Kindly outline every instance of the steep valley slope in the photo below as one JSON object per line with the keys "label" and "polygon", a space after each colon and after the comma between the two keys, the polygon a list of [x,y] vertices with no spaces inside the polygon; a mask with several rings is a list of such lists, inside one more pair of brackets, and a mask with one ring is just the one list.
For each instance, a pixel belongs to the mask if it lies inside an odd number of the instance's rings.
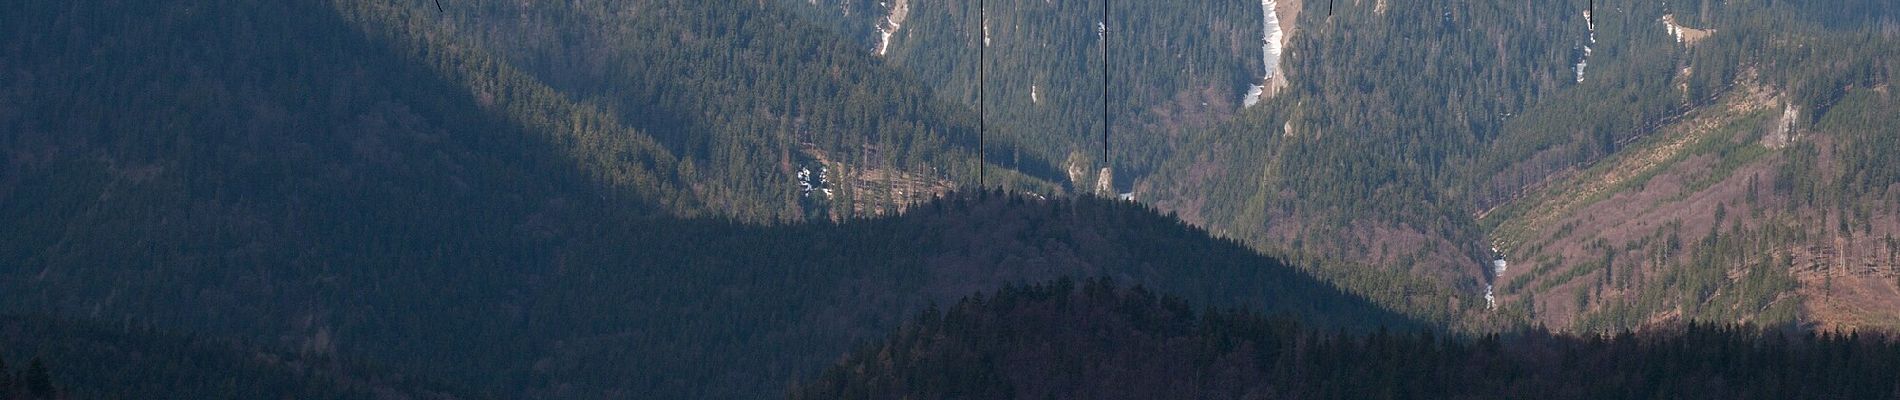
{"label": "steep valley slope", "polygon": [[[198,354],[203,364],[250,368],[271,379],[357,379],[348,374],[281,372],[277,361],[246,363],[247,357],[369,361],[378,370],[501,397],[610,398],[722,398],[770,396],[917,311],[1009,283],[1102,277],[1172,292],[1206,307],[1253,307],[1349,329],[1418,324],[1271,258],[1135,203],[970,189],[975,161],[969,111],[934,100],[930,90],[791,17],[785,10],[719,2],[631,2],[609,11],[572,3],[484,3],[482,8],[370,0],[276,2],[122,1],[96,7],[35,1],[0,15],[0,74],[0,222],[0,313],[43,314],[120,331],[129,326],[212,337],[211,350],[125,349],[136,354]],[[794,177],[802,169],[861,186],[832,186],[833,191],[904,191],[862,208],[811,202]],[[497,38],[549,26],[569,26],[597,50],[556,51]],[[149,388],[192,374],[107,376],[117,369],[70,368],[98,393],[129,393],[105,386]],[[8,346],[40,350],[75,344],[55,330],[21,329]],[[992,164],[992,176],[1009,188],[1054,194],[1049,181]],[[597,92],[568,81],[594,63],[643,69],[606,69]],[[342,384],[340,398],[376,385]],[[645,51],[671,47],[675,56],[647,58]],[[738,99],[726,91],[768,93]],[[624,20],[615,12],[656,14]]]}
{"label": "steep valley slope", "polygon": [[[1567,290],[1528,297],[1523,285],[1552,287],[1588,273],[1581,269],[1545,272],[1540,265],[1582,263],[1606,253],[1576,254],[1597,237],[1565,235],[1539,247],[1520,230],[1559,231],[1566,217],[1598,218],[1567,203],[1545,205],[1534,220],[1499,210],[1538,209],[1537,201],[1596,202],[1652,175],[1695,177],[1690,193],[1749,182],[1703,181],[1706,171],[1762,176],[1755,183],[1852,193],[1761,212],[1798,230],[1820,232],[1818,221],[1862,230],[1858,245],[1755,252],[1753,259],[1784,252],[1879,270],[1884,241],[1883,188],[1887,158],[1830,138],[1828,113],[1852,130],[1867,130],[1881,114],[1877,103],[1841,108],[1847,94],[1883,93],[1891,74],[1896,6],[1883,1],[1740,3],[1697,1],[1679,4],[1611,0],[1583,3],[1442,2],[1273,2],[1274,14],[1248,4],[1110,4],[1111,47],[1110,112],[1114,146],[1106,161],[1093,152],[1100,126],[1100,45],[1095,28],[1102,2],[994,1],[981,22],[973,5],[957,3],[785,0],[892,66],[918,74],[952,103],[975,105],[976,47],[986,46],[991,132],[1020,139],[1022,148],[990,149],[995,154],[1033,154],[1063,170],[1053,175],[1073,192],[1086,192],[1106,181],[1095,165],[1113,166],[1112,188],[1223,236],[1236,238],[1261,251],[1299,258],[1319,276],[1412,314],[1475,330],[1531,321],[1586,330],[1643,326],[1649,318],[1617,317],[1581,324],[1571,310],[1583,298]],[[1876,300],[1863,307],[1794,292],[1881,300],[1883,289],[1797,272],[1808,284],[1723,292],[1769,308],[1711,314],[1687,308],[1685,318],[1759,322],[1791,321],[1834,327],[1841,316],[1891,308]],[[1733,192],[1710,196],[1667,196],[1677,207],[1629,218],[1703,220]],[[1269,70],[1276,71],[1278,91],[1250,106],[1234,99]],[[1788,151],[1826,161],[1838,154],[1857,170],[1783,166]],[[1655,277],[1687,274],[1695,263],[1685,257],[1650,261]],[[1257,46],[1270,33],[1269,13],[1283,29],[1278,65],[1261,67],[1274,46]],[[1756,148],[1715,146],[1702,139],[1709,136],[1764,137]],[[1851,135],[1854,143],[1884,144],[1893,133],[1876,129]],[[1795,128],[1744,128],[1746,124],[1774,125],[1787,114]],[[1540,312],[1515,311],[1526,296],[1543,305]],[[1885,276],[1875,271],[1845,280],[1877,282]],[[1499,277],[1496,247],[1511,266]],[[1842,326],[1892,327],[1878,322],[1842,322]],[[1822,240],[1774,239],[1782,247]],[[1561,260],[1543,249],[1571,248]],[[886,25],[902,4],[903,22]]]}

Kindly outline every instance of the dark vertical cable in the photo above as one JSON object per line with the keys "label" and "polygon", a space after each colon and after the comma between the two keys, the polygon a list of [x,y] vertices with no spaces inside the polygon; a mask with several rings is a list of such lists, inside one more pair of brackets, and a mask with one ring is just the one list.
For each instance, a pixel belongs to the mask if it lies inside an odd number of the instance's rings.
{"label": "dark vertical cable", "polygon": [[1589,11],[1586,16],[1587,23],[1594,27],[1594,19],[1595,15],[1594,8],[1594,0],[1590,0],[1588,10]]}
{"label": "dark vertical cable", "polygon": [[1110,110],[1109,99],[1110,63],[1108,34],[1109,30],[1107,24],[1110,14],[1109,7],[1110,1],[1104,0],[1103,5],[1102,25],[1103,67],[1103,135],[1102,139],[1103,151],[1102,163],[1104,167],[1109,167]]}
{"label": "dark vertical cable", "polygon": [[978,76],[979,139],[978,157],[979,169],[979,188],[986,190],[986,111],[985,107],[986,63],[987,32],[986,27],[986,1],[979,0],[979,13],[977,42],[979,49]]}

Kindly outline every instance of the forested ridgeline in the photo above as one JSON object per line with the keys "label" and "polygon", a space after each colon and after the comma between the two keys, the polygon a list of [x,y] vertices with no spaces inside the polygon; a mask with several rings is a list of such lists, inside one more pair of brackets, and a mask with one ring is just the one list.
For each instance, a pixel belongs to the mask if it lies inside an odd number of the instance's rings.
{"label": "forested ridgeline", "polygon": [[640,390],[661,395],[697,397],[753,396],[783,389],[784,384],[814,375],[820,365],[896,326],[903,317],[933,302],[944,304],[963,294],[1008,284],[1071,277],[1107,276],[1180,291],[1196,304],[1247,304],[1310,318],[1315,323],[1361,330],[1384,324],[1418,325],[1410,320],[1343,293],[1273,259],[1258,256],[1238,243],[1207,238],[1207,234],[1135,204],[1096,199],[1052,200],[993,193],[961,193],[918,206],[902,216],[844,223],[787,226],[761,230],[708,221],[657,222],[664,226],[617,225],[583,233],[604,241],[569,255],[570,259],[606,260],[601,267],[566,266],[567,271],[540,278],[532,289],[535,301],[517,317],[531,322],[543,347],[522,349],[537,359],[535,377],[569,385],[574,391],[532,392],[587,396],[580,388]]}
{"label": "forested ridgeline", "polygon": [[1534,398],[1557,399],[1889,399],[1900,393],[1900,343],[1886,336],[1768,330],[1736,326],[1695,325],[1605,336],[1558,335],[1535,329],[1472,337],[1444,337],[1417,331],[1348,332],[1312,327],[1294,318],[1272,317],[1250,310],[1201,308],[1141,286],[1123,287],[1105,279],[1011,287],[919,313],[885,340],[861,348],[816,379],[791,389],[790,399],[995,399],[1020,398],[1163,399],[1253,399]]}
{"label": "forested ridgeline", "polygon": [[[451,387],[316,354],[273,351],[204,335],[180,335],[147,327],[66,320],[51,317],[0,315],[0,358],[0,377],[0,399],[202,399],[215,398],[382,399],[391,398],[430,399],[476,399]],[[17,363],[30,356],[28,363]]]}

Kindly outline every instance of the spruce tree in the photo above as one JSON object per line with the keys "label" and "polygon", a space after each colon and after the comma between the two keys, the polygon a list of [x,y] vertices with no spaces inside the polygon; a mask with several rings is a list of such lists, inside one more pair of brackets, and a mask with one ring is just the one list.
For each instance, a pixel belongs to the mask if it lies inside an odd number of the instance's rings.
{"label": "spruce tree", "polygon": [[0,356],[0,396],[5,396],[12,392],[12,383],[11,374],[7,367],[3,356]]}
{"label": "spruce tree", "polygon": [[49,373],[40,359],[34,358],[30,362],[28,367],[21,377],[23,388],[31,399],[51,399],[55,397],[56,392]]}

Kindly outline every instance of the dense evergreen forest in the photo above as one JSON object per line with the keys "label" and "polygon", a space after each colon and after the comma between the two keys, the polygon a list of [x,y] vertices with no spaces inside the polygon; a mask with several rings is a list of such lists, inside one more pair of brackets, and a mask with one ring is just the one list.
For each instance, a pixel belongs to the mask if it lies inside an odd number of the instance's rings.
{"label": "dense evergreen forest", "polygon": [[[280,352],[202,335],[178,335],[146,326],[70,321],[47,316],[0,316],[0,356],[14,357],[0,360],[0,398],[15,399],[295,398],[304,399],[382,399],[395,397],[417,399],[457,399],[484,398],[444,385],[319,354]],[[33,356],[27,364],[5,364],[9,360],[18,361],[26,356]]]}
{"label": "dense evergreen forest", "polygon": [[[1862,150],[1893,145],[1895,113],[1876,110],[1896,103],[1887,88],[1900,68],[1891,58],[1900,51],[1893,29],[1893,4],[1784,2],[1668,10],[1677,22],[1702,29],[1700,39],[1651,41],[1647,51],[1626,54],[1633,63],[1625,74],[1605,76],[1599,89],[1589,83],[1539,104],[1505,125],[1507,131],[1479,161],[1467,195],[1494,244],[1532,268],[1496,280],[1507,311],[1570,329],[1600,331],[1642,326],[1663,315],[1682,320],[1889,329],[1898,321],[1883,307],[1858,307],[1900,285],[1891,243],[1881,240],[1894,232],[1897,160],[1891,152]],[[1856,16],[1841,15],[1835,7],[1856,10]]]}
{"label": "dense evergreen forest", "polygon": [[[678,161],[661,167],[679,171],[676,184],[699,195],[696,205],[706,211],[753,221],[845,218],[882,213],[957,187],[976,184],[977,121],[972,109],[942,101],[916,77],[883,67],[861,48],[777,6],[721,2],[644,0],[618,3],[466,1],[446,16],[419,2],[358,1],[360,23],[387,28],[394,39],[412,41],[422,50],[456,44],[481,49],[562,97],[598,107],[607,119],[643,132]],[[1011,158],[1009,168],[991,168],[992,185],[1047,192],[1058,176],[1050,160]],[[802,193],[789,183],[799,168],[831,168],[835,195],[814,196]],[[997,137],[994,145],[1007,147],[1011,137]],[[924,192],[892,196],[889,191]],[[589,160],[610,166],[614,159]]]}
{"label": "dense evergreen forest", "polygon": [[[1289,35],[1279,90],[1253,108],[1238,104],[1261,72],[1259,3],[1245,2],[1122,3],[1107,22],[1095,2],[996,1],[985,31],[966,2],[632,0],[628,1],[104,0],[89,2],[32,1],[0,9],[0,316],[0,398],[754,398],[794,391],[794,397],[1247,397],[1522,397],[1880,397],[1893,395],[1895,345],[1876,335],[1806,335],[1803,320],[1835,317],[1802,302],[1893,281],[1899,197],[1894,3],[1879,0],[1701,3],[1694,7],[1602,0],[1590,52],[1578,5],[1450,1],[1281,4]],[[1703,166],[1671,201],[1701,201],[1725,179],[1747,180],[1747,203],[1718,198],[1638,235],[1599,234],[1538,190],[1576,189],[1658,149],[1689,149],[1658,164]],[[987,146],[978,158],[974,48],[990,39]],[[1097,160],[1102,40],[1110,42],[1112,153]],[[1589,198],[1597,203],[1640,204],[1613,195],[1674,186],[1651,171]],[[1543,320],[1580,330],[1653,329],[1623,336],[1563,336],[1516,329]],[[1113,165],[1114,187],[1144,203],[1091,196],[1097,165]],[[1527,256],[1513,276],[1487,270],[1487,244]],[[1756,322],[1776,329],[1652,327],[1694,320]],[[1662,16],[1713,33],[1686,43],[1664,28]],[[1580,54],[1592,56],[1586,79],[1576,80]],[[1875,314],[1862,327],[1900,326]],[[890,13],[914,6],[899,30]]]}
{"label": "dense evergreen forest", "polygon": [[[741,397],[771,392],[927,303],[1017,280],[1105,274],[1196,294],[1209,304],[1246,303],[1287,310],[1340,325],[1365,326],[1405,320],[1338,292],[1280,264],[1135,205],[1093,199],[1047,200],[984,191],[952,196],[895,219],[760,227],[707,194],[732,187],[686,167],[667,142],[628,126],[610,108],[572,99],[494,57],[448,39],[416,9],[375,2],[186,3],[138,2],[100,8],[38,3],[8,13],[8,69],[33,79],[7,80],[6,135],[4,276],[7,310],[154,324],[157,329],[225,334],[240,343],[339,358],[372,357],[387,367],[507,396],[568,397]],[[675,220],[675,214],[727,216]],[[231,46],[204,46],[209,36]]]}
{"label": "dense evergreen forest", "polygon": [[50,400],[66,398],[58,384],[53,381],[52,373],[44,362],[38,358],[31,359],[24,369],[17,372],[9,370],[3,355],[0,355],[0,399],[15,400]]}
{"label": "dense evergreen forest", "polygon": [[[1778,164],[1788,154],[1782,180],[1763,177],[1760,186],[1830,198],[1799,214],[1782,209],[1764,215],[1833,221],[1864,228],[1891,217],[1892,181],[1881,181],[1896,164],[1888,156],[1860,150],[1895,138],[1875,104],[1892,104],[1886,91],[1895,70],[1894,24],[1900,13],[1892,2],[1669,2],[1597,1],[1594,32],[1581,15],[1586,2],[1425,2],[1343,5],[1328,19],[1308,9],[1287,49],[1288,89],[1228,122],[1185,137],[1182,149],[1142,182],[1152,185],[1139,198],[1268,252],[1315,260],[1316,273],[1395,308],[1465,326],[1495,326],[1483,320],[1545,319],[1566,329],[1570,307],[1545,307],[1553,313],[1486,314],[1481,296],[1488,284],[1510,284],[1490,270],[1494,245],[1541,265],[1574,269],[1599,260],[1558,257],[1497,229],[1514,204],[1544,189],[1560,194],[1592,191],[1589,181],[1569,180],[1608,158],[1668,142],[1655,139],[1690,114],[1717,106],[1718,100],[1762,91],[1773,109],[1796,109],[1797,138],[1791,146],[1712,146],[1717,178],[1754,160]],[[1818,233],[1803,239],[1766,241],[1757,247],[1763,254],[1826,244]],[[1665,27],[1664,17],[1708,36],[1680,42]],[[1686,258],[1660,257],[1625,268],[1677,269]],[[1662,290],[1741,287],[1720,278]],[[1578,234],[1547,246],[1585,246],[1598,238]],[[1789,291],[1755,290],[1749,302],[1788,297]],[[1744,264],[1725,262],[1694,274],[1719,276]],[[1594,327],[1632,327],[1652,314],[1635,311],[1636,317]],[[1699,306],[1693,297],[1656,302],[1662,308]],[[1765,123],[1734,128],[1754,136],[1774,129]],[[1406,286],[1421,288],[1432,296],[1391,295]],[[1541,301],[1569,303],[1574,296],[1566,289]],[[1427,278],[1426,282],[1397,282],[1384,275]],[[1584,48],[1589,46],[1588,67],[1578,80]],[[1735,321],[1736,315],[1705,314],[1713,321]]]}
{"label": "dense evergreen forest", "polygon": [[[1134,2],[1002,0],[988,2],[987,21],[979,24],[977,2],[932,2],[854,0],[781,0],[809,19],[824,25],[870,54],[880,42],[878,29],[903,11],[880,57],[888,65],[914,74],[935,89],[939,98],[974,109],[981,83],[993,137],[1002,139],[988,151],[1005,156],[1005,164],[1032,171],[1030,160],[1052,160],[1062,169],[1059,178],[1084,192],[1091,191],[1100,167],[1114,168],[1116,193],[1134,191],[1132,178],[1150,174],[1162,160],[1179,150],[1174,144],[1183,136],[1234,117],[1250,84],[1259,83],[1265,68],[1261,55],[1261,8],[1258,2],[1189,0],[1170,2]],[[1102,159],[1103,117],[1112,127],[1107,160]],[[986,58],[978,56],[980,38],[987,38]],[[1102,21],[1111,26],[1105,35],[1099,31]],[[978,83],[978,67],[988,71]],[[1104,6],[1112,6],[1104,22]]]}
{"label": "dense evergreen forest", "polygon": [[[207,334],[265,351],[358,360],[506,397],[745,397],[772,392],[927,303],[1015,281],[1101,275],[1151,283],[1215,304],[1255,304],[1356,328],[1408,321],[1238,246],[1134,204],[979,191],[953,195],[898,218],[847,222],[762,227],[785,209],[743,193],[756,175],[696,172],[694,144],[638,127],[651,115],[620,112],[613,100],[575,97],[476,45],[416,2],[120,2],[89,6],[35,2],[4,12],[5,71],[16,78],[2,81],[0,200],[0,290],[4,311],[149,325],[158,330]],[[87,366],[102,356],[72,369],[84,393],[139,393],[165,385],[169,375],[141,375]],[[694,2],[666,7],[706,13],[745,5]],[[710,24],[697,30],[666,32],[667,37],[711,37],[728,25]],[[861,87],[849,83],[815,89],[818,103]],[[25,347],[54,346],[61,334],[23,335]],[[746,41],[797,38],[753,32]],[[845,63],[838,73],[879,75]],[[708,110],[687,110],[674,117],[699,120]],[[787,178],[781,199],[799,193]]]}
{"label": "dense evergreen forest", "polygon": [[1145,399],[1259,399],[1535,398],[1558,399],[1888,399],[1900,394],[1900,343],[1883,335],[1803,332],[1699,324],[1638,334],[1569,336],[1533,329],[1471,337],[1444,337],[1425,331],[1346,332],[1313,327],[1287,317],[1268,317],[1254,310],[1201,308],[1140,286],[1125,287],[1103,279],[1008,287],[919,313],[885,340],[863,347],[816,379],[790,390],[792,399],[1013,399],[1038,398]]}

